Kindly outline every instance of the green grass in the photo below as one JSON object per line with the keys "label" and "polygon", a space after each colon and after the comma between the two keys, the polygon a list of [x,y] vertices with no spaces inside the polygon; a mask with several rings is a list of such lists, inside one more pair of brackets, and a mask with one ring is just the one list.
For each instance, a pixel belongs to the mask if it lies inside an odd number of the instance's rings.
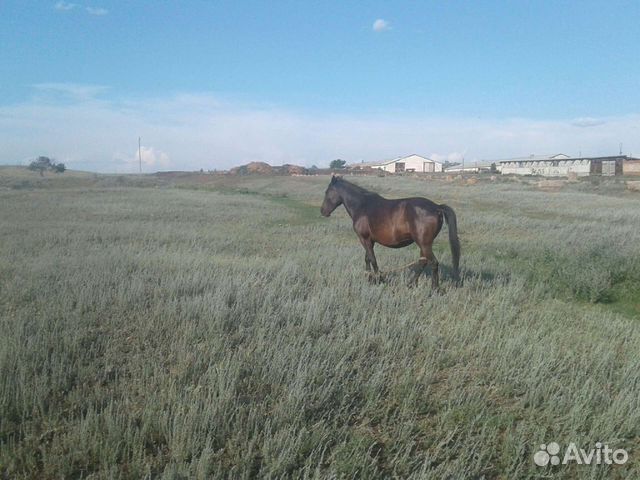
{"label": "green grass", "polygon": [[[428,281],[408,290],[403,274],[392,276],[387,284],[369,284],[364,274],[364,253],[342,208],[327,220],[318,214],[327,177],[224,177],[84,176],[41,180],[28,174],[17,183],[11,173],[0,176],[0,325],[0,474],[10,478],[477,478],[637,478],[640,425],[640,346],[638,292],[640,281],[640,194],[591,194],[581,185],[554,193],[542,193],[524,182],[481,182],[472,186],[407,178],[359,178],[354,181],[390,196],[422,195],[453,206],[459,217],[464,285],[454,289],[447,272],[451,261],[445,233],[438,239],[436,252],[444,269],[442,294],[432,296]],[[630,451],[627,465],[536,467],[531,459],[540,444],[552,441],[592,448],[596,440]],[[375,249],[383,271],[416,258],[416,247],[394,250]]]}

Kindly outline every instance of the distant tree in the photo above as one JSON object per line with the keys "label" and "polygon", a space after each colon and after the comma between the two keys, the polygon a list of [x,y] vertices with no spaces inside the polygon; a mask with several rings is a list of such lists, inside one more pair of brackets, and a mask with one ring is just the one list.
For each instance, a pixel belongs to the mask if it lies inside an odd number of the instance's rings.
{"label": "distant tree", "polygon": [[310,169],[313,170],[318,170],[318,168],[315,164],[311,166]]}
{"label": "distant tree", "polygon": [[52,167],[52,161],[49,157],[41,156],[35,160],[31,162],[28,168],[30,170],[39,172],[42,177],[44,172]]}
{"label": "distant tree", "polygon": [[443,170],[446,170],[447,168],[456,166],[461,164],[458,162],[451,162],[447,160],[446,159],[443,165]]}
{"label": "distant tree", "polygon": [[330,168],[333,169],[341,169],[345,168],[346,162],[346,161],[340,159],[336,159],[330,162]]}
{"label": "distant tree", "polygon": [[44,171],[48,170],[52,171],[56,173],[64,173],[67,167],[62,163],[57,163],[49,157],[44,156],[40,156],[29,164],[28,169],[34,171],[38,171],[41,177],[44,175]]}

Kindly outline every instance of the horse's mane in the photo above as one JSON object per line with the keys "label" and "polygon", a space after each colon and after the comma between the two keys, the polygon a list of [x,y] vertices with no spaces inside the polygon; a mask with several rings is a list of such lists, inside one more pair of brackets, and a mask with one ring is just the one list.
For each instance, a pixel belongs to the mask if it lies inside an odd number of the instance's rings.
{"label": "horse's mane", "polygon": [[371,195],[380,196],[376,193],[368,190],[356,184],[352,183],[348,181],[343,178],[339,177],[337,180],[339,183],[347,187],[352,191],[361,195]]}

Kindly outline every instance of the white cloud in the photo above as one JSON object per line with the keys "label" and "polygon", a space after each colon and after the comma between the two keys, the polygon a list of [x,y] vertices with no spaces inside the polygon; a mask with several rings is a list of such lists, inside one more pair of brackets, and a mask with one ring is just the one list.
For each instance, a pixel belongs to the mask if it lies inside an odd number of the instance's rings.
{"label": "white cloud", "polygon": [[582,117],[572,121],[572,125],[578,127],[593,127],[602,125],[606,122],[603,120],[601,120],[590,117]]}
{"label": "white cloud", "polygon": [[[58,1],[54,6],[55,9],[59,11],[70,11],[75,9],[82,8],[81,4],[65,2],[66,1]],[[85,6],[84,9],[88,14],[96,16],[103,16],[108,14],[108,10],[101,7],[97,7]]]}
{"label": "white cloud", "polygon": [[113,155],[113,160],[120,171],[138,172],[140,168],[140,164],[142,164],[142,171],[146,172],[166,169],[171,166],[171,161],[168,154],[160,150],[150,146],[142,146],[140,152],[137,148],[133,154],[124,155],[117,153]]}
{"label": "white cloud", "polygon": [[82,101],[95,98],[102,94],[106,93],[109,89],[109,87],[98,85],[92,85],[69,83],[41,83],[32,85],[32,87],[36,89],[42,98],[45,97],[52,99],[66,99],[78,101]]}
{"label": "white cloud", "polygon": [[55,4],[54,8],[57,10],[62,11],[68,11],[78,7],[78,5],[73,3],[63,2],[65,1],[60,1]]}
{"label": "white cloud", "polygon": [[[108,100],[95,98],[95,92],[104,92],[107,87],[57,84],[40,84],[33,99],[24,103],[0,106],[0,163],[8,164],[39,155],[51,156],[71,168],[108,172],[137,172],[138,135],[145,146],[143,157],[145,170],[176,170],[223,169],[256,160],[278,165],[283,163],[327,165],[331,159],[342,158],[350,162],[378,160],[413,153],[457,162],[464,153],[466,163],[484,159],[498,159],[535,153],[564,153],[572,155],[605,155],[617,153],[620,141],[624,144],[626,152],[640,154],[640,114],[605,118],[597,128],[576,128],[572,119],[558,120],[450,118],[444,117],[395,114],[365,115],[308,114],[274,107],[259,107],[229,103],[209,93],[195,93],[143,100]],[[41,94],[44,92],[73,92],[63,98]]]}
{"label": "white cloud", "polygon": [[97,16],[103,16],[108,14],[108,10],[104,8],[98,7],[92,7],[88,6],[87,5],[86,10],[89,14]]}
{"label": "white cloud", "polygon": [[372,27],[375,32],[382,32],[391,28],[389,22],[383,19],[376,19],[374,22]]}

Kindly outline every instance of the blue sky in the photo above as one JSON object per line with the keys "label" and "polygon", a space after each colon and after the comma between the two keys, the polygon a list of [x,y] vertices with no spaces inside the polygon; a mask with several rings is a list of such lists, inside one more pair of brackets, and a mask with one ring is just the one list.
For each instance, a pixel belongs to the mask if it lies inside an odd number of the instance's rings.
{"label": "blue sky", "polygon": [[52,155],[72,167],[100,171],[132,171],[139,135],[143,137],[145,170],[171,169],[224,168],[254,160],[322,165],[337,157],[353,161],[381,159],[409,153],[454,160],[464,156],[470,160],[559,152],[588,155],[616,154],[621,142],[625,153],[640,153],[640,2],[443,2],[291,2],[205,1],[198,2],[12,1],[0,1],[0,146],[0,163],[24,162],[35,155]]}

